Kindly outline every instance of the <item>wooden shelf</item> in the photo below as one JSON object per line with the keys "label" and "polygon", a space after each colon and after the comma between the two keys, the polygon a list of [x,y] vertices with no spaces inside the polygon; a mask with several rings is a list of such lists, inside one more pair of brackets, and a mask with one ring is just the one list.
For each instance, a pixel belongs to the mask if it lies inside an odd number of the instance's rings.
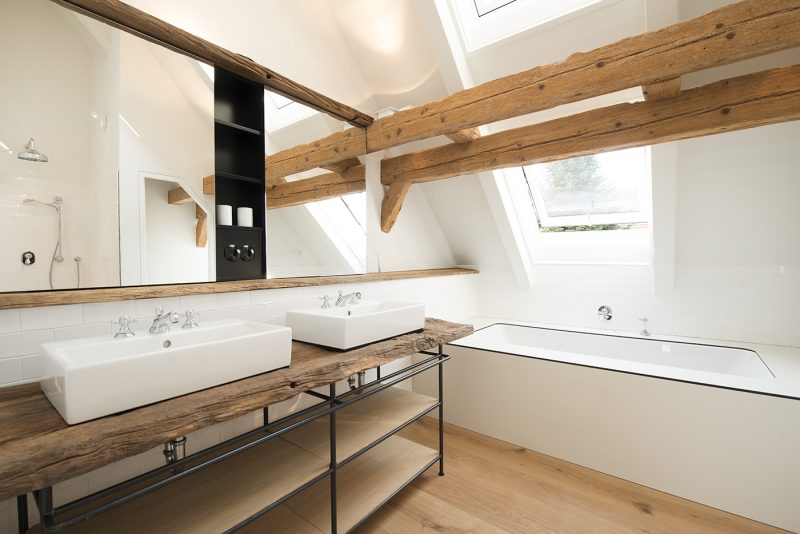
{"label": "wooden shelf", "polygon": [[[328,462],[279,437],[207,468],[122,506],[113,509],[64,531],[71,534],[105,532],[137,534],[143,532],[196,533],[203,532],[223,532],[261,510],[266,506],[325,472],[329,467]],[[37,527],[29,532],[39,532]]]}
{"label": "wooden shelf", "polygon": [[[349,464],[340,469],[337,476],[337,494],[338,532],[347,532],[362,521],[437,458],[439,452],[397,436],[393,436]],[[330,481],[326,478],[286,502],[283,506],[255,521],[240,531],[250,534],[261,532],[295,532],[291,530],[282,530],[278,522],[285,519],[285,512],[281,511],[273,516],[273,512],[285,508],[294,513],[297,519],[316,528],[307,532],[330,533]]]}
{"label": "wooden shelf", "polygon": [[[368,445],[435,405],[438,400],[417,393],[393,387],[376,394],[370,398],[342,409],[336,414],[337,432],[337,462],[341,462]],[[329,422],[327,416],[308,423],[286,435],[287,440],[314,455],[323,458],[329,458]]]}
{"label": "wooden shelf", "polygon": [[245,126],[217,118],[214,122],[221,125],[256,135],[261,135],[261,131],[256,129]]}

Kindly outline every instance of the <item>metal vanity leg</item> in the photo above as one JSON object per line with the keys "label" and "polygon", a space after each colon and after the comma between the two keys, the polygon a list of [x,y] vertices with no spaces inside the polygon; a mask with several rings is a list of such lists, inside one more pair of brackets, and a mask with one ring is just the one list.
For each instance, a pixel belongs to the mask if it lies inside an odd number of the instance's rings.
{"label": "metal vanity leg", "polygon": [[28,509],[27,494],[17,496],[17,508],[18,526],[18,530],[19,534],[25,534],[28,529]]}
{"label": "metal vanity leg", "polygon": [[444,476],[444,425],[443,402],[443,363],[441,360],[443,353],[443,347],[440,343],[438,350],[440,358],[440,362],[438,366],[438,378],[439,400],[439,451],[440,455],[439,464],[439,476]]}
{"label": "metal vanity leg", "polygon": [[[336,412],[334,411],[329,414],[330,432],[329,441],[330,439],[330,466],[331,470],[330,481],[330,495],[331,501],[330,505],[331,513],[331,534],[337,534],[338,519],[337,518],[337,463],[336,440]],[[335,405],[336,391],[334,383],[329,386],[330,407],[333,408]]]}
{"label": "metal vanity leg", "polygon": [[53,501],[52,486],[48,486],[40,490],[34,491],[34,497],[36,501],[39,512],[40,524],[40,530],[42,534],[46,534],[52,531],[54,524]]}
{"label": "metal vanity leg", "polygon": [[263,425],[265,429],[268,426],[269,422],[269,408],[268,406],[263,408]]}

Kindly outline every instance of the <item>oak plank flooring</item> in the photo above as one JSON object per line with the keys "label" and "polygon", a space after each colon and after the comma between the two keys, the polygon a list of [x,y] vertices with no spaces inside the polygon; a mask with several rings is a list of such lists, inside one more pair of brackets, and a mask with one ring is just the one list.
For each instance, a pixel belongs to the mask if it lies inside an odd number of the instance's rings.
{"label": "oak plank flooring", "polygon": [[[617,534],[634,533],[779,533],[785,531],[655,490],[447,424],[445,428],[445,477],[439,477],[435,468],[431,469],[374,515],[357,531],[361,534],[475,533],[613,533]],[[437,444],[436,421],[427,417],[403,431],[404,437],[428,446]]]}

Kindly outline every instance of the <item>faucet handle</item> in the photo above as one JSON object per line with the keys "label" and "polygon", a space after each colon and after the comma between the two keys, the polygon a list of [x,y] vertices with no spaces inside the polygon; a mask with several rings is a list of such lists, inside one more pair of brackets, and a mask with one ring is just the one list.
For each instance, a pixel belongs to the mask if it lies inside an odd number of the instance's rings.
{"label": "faucet handle", "polygon": [[184,312],[181,316],[185,318],[185,321],[181,328],[195,328],[199,327],[199,313],[195,310],[191,309]]}
{"label": "faucet handle", "polygon": [[119,326],[119,329],[114,335],[115,338],[126,337],[131,337],[135,335],[130,326],[138,321],[130,317],[130,315],[123,315],[116,320],[112,321],[112,325]]}
{"label": "faucet handle", "polygon": [[331,308],[331,300],[334,298],[328,295],[324,295],[320,297],[318,297],[318,300],[322,300],[323,302],[321,307],[324,308]]}

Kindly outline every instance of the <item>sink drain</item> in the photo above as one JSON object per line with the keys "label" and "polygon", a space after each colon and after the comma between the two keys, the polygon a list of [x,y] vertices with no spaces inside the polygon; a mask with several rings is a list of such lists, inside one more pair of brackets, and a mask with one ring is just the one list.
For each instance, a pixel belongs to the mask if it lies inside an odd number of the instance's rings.
{"label": "sink drain", "polygon": [[163,347],[165,348],[169,348],[171,345],[171,341],[169,340],[165,340],[162,344]]}

